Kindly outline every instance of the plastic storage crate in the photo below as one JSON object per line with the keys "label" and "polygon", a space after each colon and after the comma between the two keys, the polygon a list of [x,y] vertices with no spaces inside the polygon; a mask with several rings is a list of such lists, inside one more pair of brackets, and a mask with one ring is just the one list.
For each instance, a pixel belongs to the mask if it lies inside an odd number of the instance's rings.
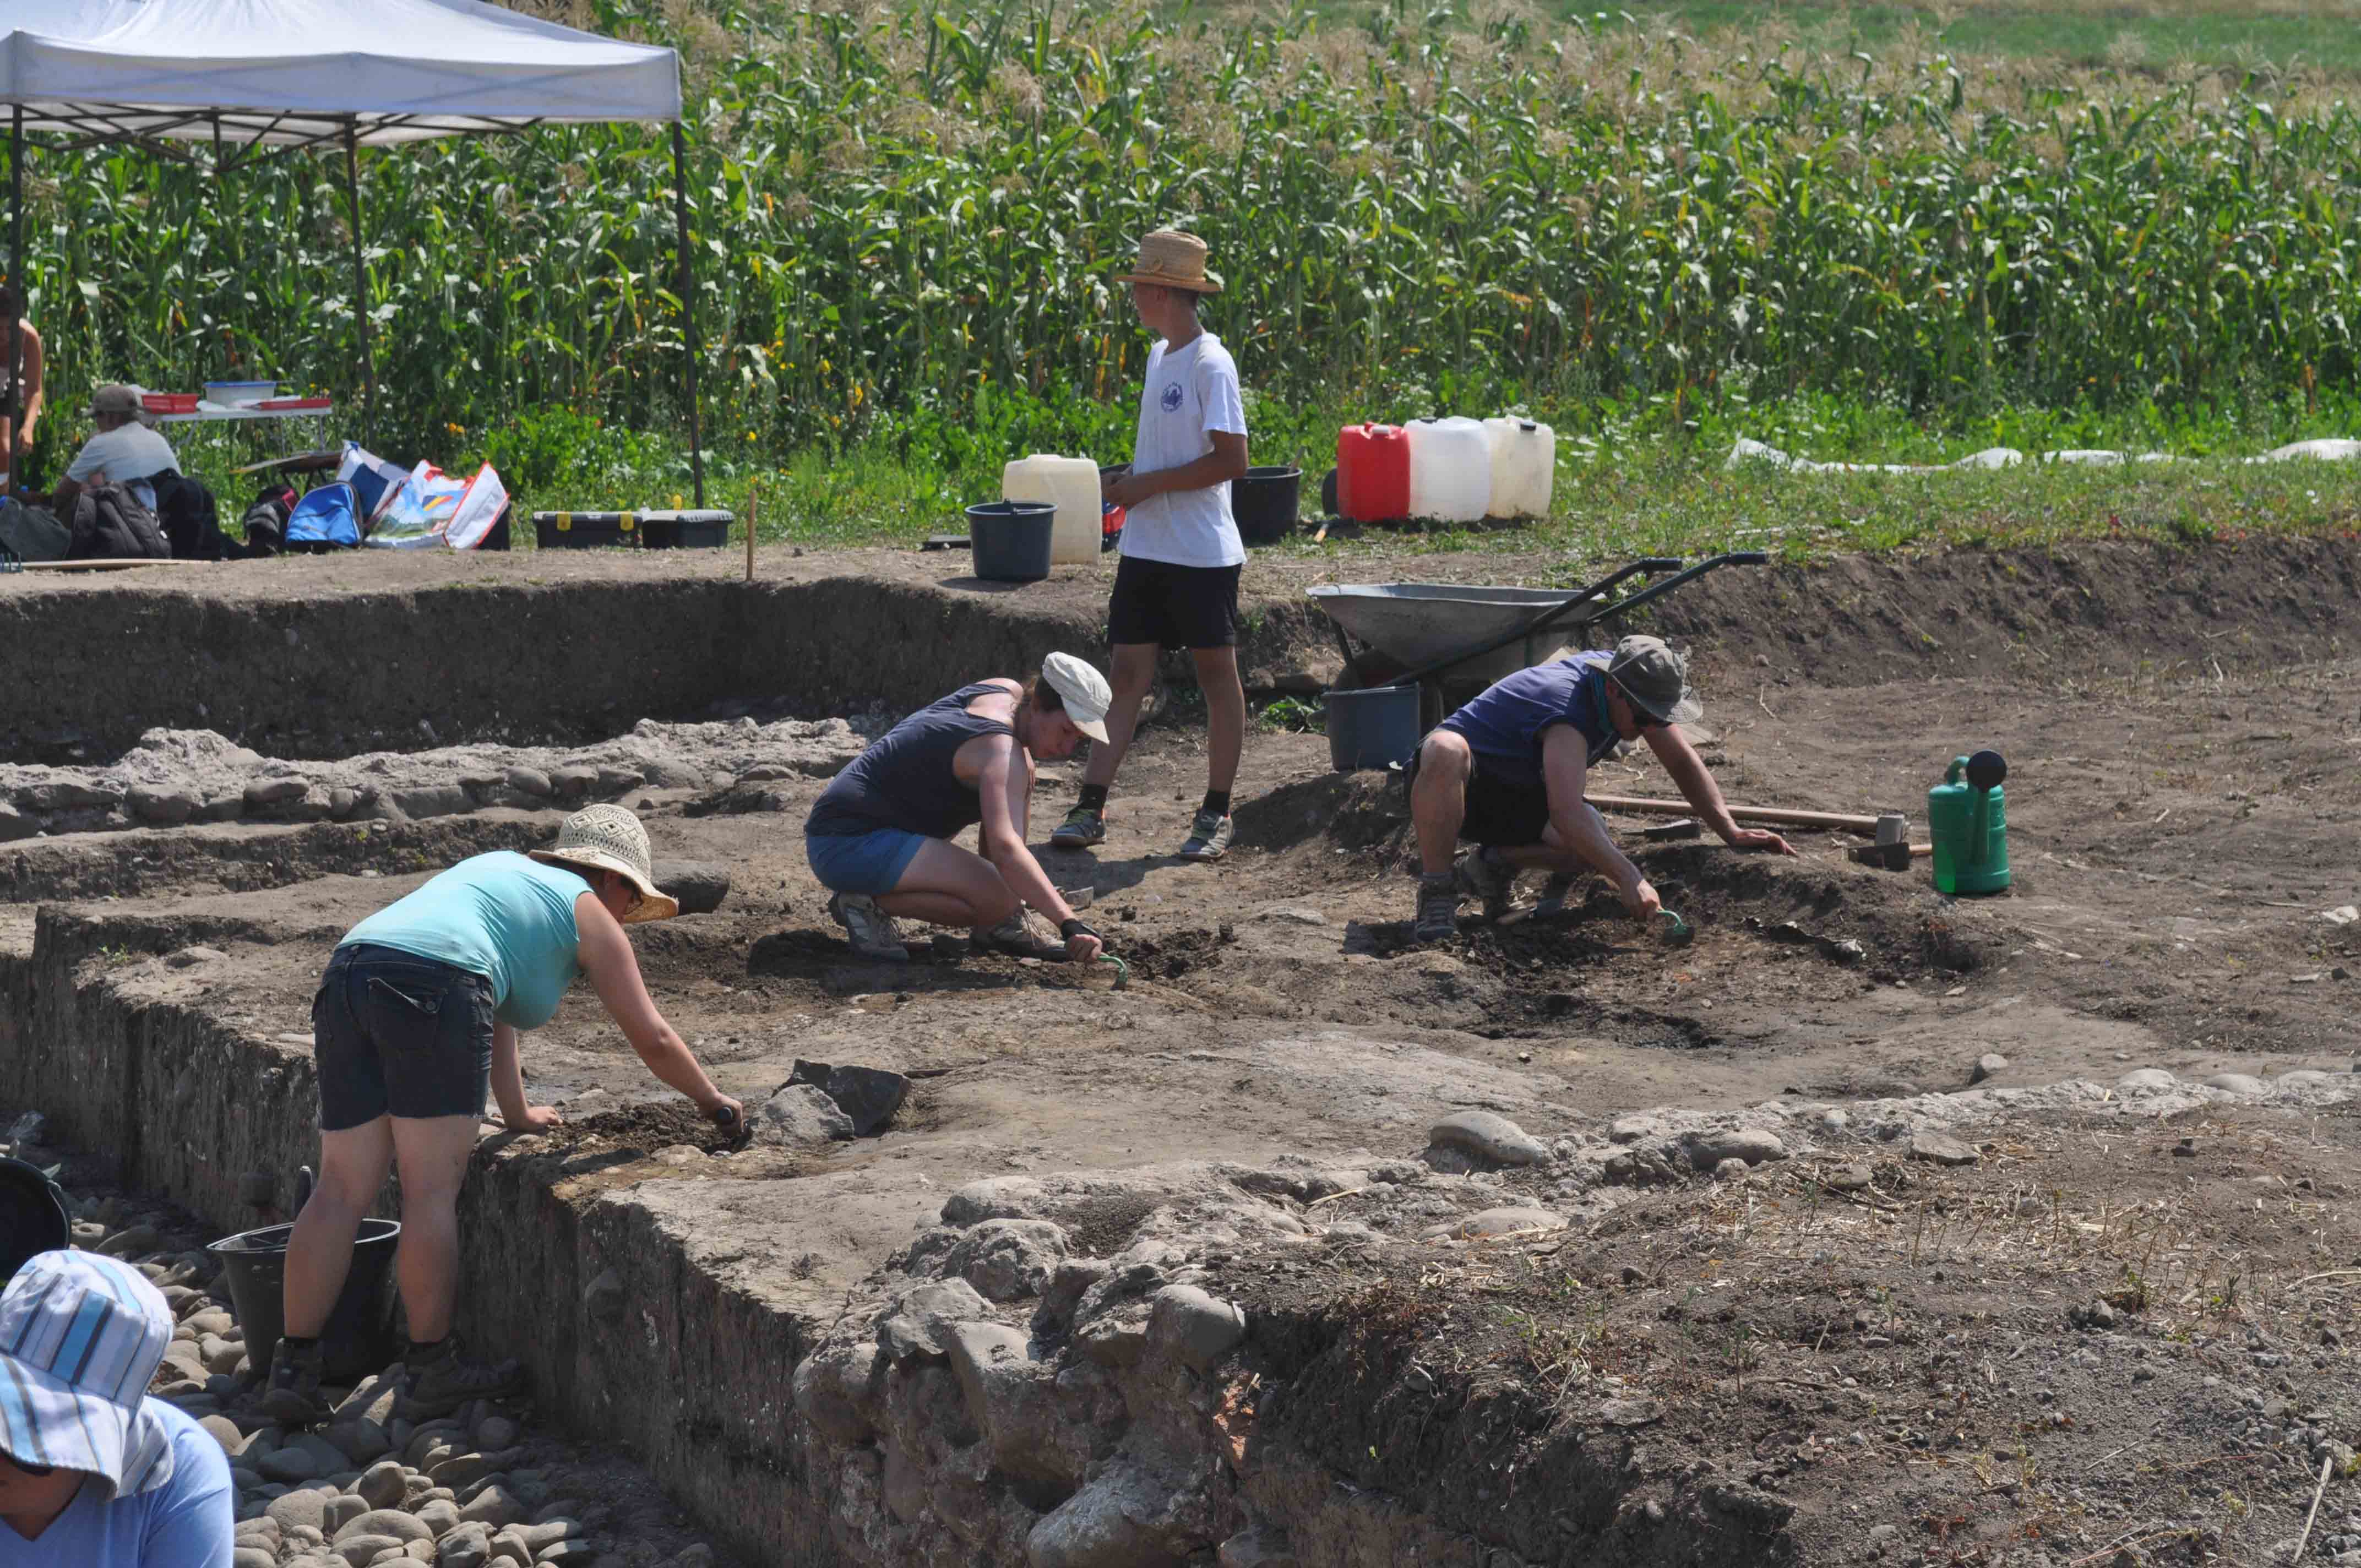
{"label": "plastic storage crate", "polygon": [[638,514],[642,544],[649,549],[679,548],[714,548],[727,545],[734,518],[730,511],[719,510],[650,510]]}

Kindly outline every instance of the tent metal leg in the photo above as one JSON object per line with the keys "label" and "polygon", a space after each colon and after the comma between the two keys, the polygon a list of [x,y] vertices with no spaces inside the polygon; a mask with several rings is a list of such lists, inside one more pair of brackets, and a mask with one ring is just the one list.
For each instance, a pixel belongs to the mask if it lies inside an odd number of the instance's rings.
{"label": "tent metal leg", "polygon": [[[10,237],[6,282],[18,298],[27,293],[24,266],[23,193],[25,150],[22,105],[12,110],[10,143]],[[23,371],[17,309],[0,305],[0,334],[5,334],[6,402],[0,410],[7,416],[10,446],[16,445],[24,400],[20,380]],[[20,486],[24,477],[14,473],[13,451],[0,450],[0,470],[9,473],[11,487]]]}
{"label": "tent metal leg", "polygon": [[357,129],[348,126],[345,138],[345,173],[352,226],[353,300],[364,378],[364,403],[361,425],[364,445],[374,442],[373,423],[378,401],[365,268],[362,209],[357,183]]}
{"label": "tent metal leg", "polygon": [[675,120],[671,129],[675,170],[676,243],[679,265],[679,290],[684,317],[686,354],[686,381],[693,485],[696,507],[705,507],[705,487],[702,459],[699,379],[700,347],[686,181],[686,141],[681,121]]}

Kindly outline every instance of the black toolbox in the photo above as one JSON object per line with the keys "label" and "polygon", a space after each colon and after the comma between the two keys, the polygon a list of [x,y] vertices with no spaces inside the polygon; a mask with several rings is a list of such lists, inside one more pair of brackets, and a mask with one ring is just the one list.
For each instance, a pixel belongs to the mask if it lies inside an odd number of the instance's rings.
{"label": "black toolbox", "polygon": [[631,546],[638,544],[638,513],[625,511],[537,511],[532,514],[539,549],[583,549],[614,545]]}

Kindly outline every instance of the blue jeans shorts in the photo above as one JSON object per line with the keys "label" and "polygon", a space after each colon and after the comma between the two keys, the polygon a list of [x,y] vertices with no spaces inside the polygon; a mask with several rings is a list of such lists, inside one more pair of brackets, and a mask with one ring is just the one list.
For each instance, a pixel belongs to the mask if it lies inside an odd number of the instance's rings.
{"label": "blue jeans shorts", "polygon": [[928,839],[921,835],[895,828],[882,828],[856,835],[806,835],[807,858],[818,882],[836,893],[875,895],[890,893]]}

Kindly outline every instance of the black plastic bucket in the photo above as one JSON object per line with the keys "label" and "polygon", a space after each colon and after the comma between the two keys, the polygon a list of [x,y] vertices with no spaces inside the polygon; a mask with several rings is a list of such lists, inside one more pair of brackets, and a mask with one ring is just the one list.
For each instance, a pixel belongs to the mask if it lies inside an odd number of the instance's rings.
{"label": "black plastic bucket", "polygon": [[[362,1221],[346,1282],[322,1336],[324,1376],[332,1383],[355,1380],[383,1369],[398,1354],[392,1331],[392,1293],[387,1288],[401,1228],[398,1222],[372,1218]],[[235,1319],[242,1329],[256,1375],[267,1373],[269,1359],[283,1330],[283,1295],[286,1250],[293,1225],[278,1223],[211,1243],[206,1251],[222,1261]]]}
{"label": "black plastic bucket", "polygon": [[1341,772],[1376,770],[1408,762],[1416,751],[1420,736],[1421,693],[1415,685],[1329,691],[1323,695],[1333,769]]}
{"label": "black plastic bucket", "polygon": [[1232,488],[1232,512],[1244,543],[1250,545],[1265,545],[1281,542],[1296,524],[1300,498],[1301,470],[1295,466],[1253,466]]}
{"label": "black plastic bucket", "polygon": [[999,501],[966,507],[974,576],[987,580],[1018,582],[1038,581],[1049,576],[1051,565],[1055,507],[1048,502]]}
{"label": "black plastic bucket", "polygon": [[19,1158],[0,1157],[0,1287],[4,1287],[24,1263],[40,1253],[65,1249],[71,1245],[71,1223],[60,1190],[41,1169]]}

